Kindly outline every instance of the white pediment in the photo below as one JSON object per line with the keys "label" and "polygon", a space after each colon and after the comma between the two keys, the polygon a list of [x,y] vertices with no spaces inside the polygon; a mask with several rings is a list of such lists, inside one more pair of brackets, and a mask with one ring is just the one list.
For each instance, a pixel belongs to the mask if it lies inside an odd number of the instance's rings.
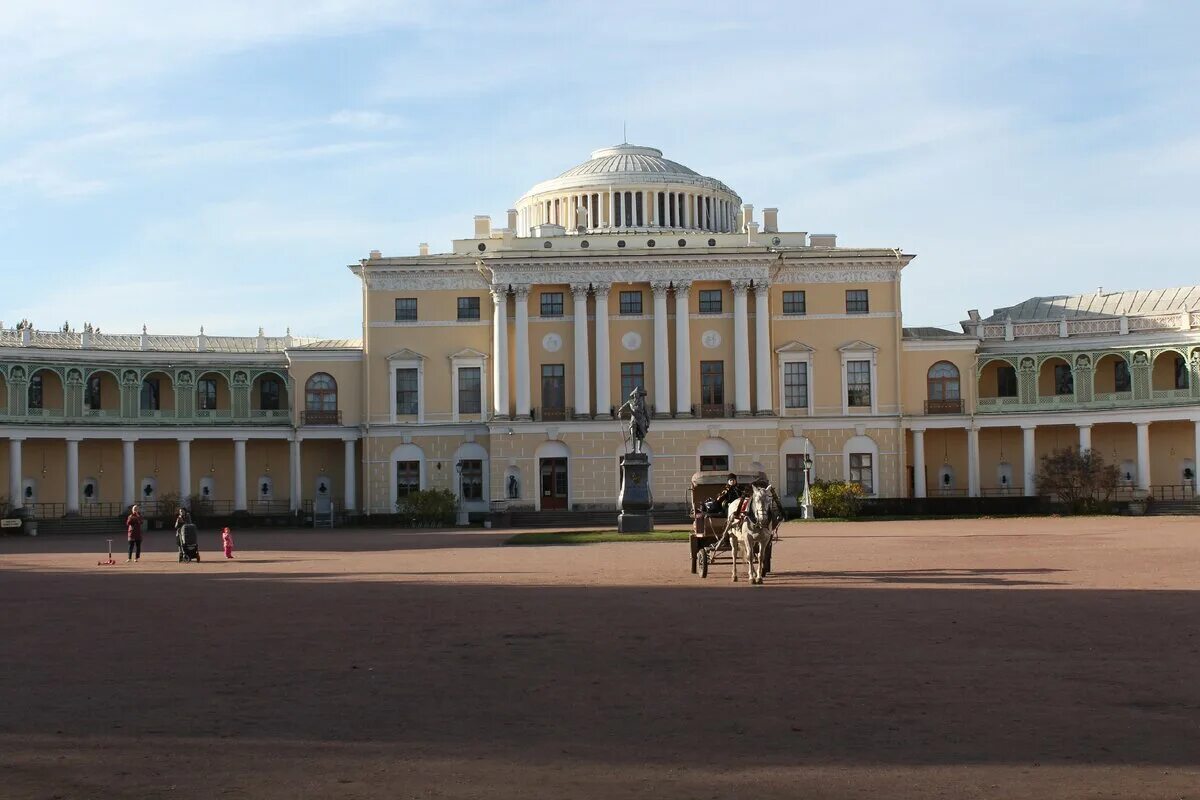
{"label": "white pediment", "polygon": [[814,348],[796,340],[792,340],[776,348],[775,351],[777,354],[790,353],[809,353],[814,352]]}
{"label": "white pediment", "polygon": [[386,360],[390,362],[397,361],[423,361],[427,358],[424,355],[407,348],[403,348],[388,356]]}
{"label": "white pediment", "polygon": [[855,340],[842,345],[837,349],[841,352],[860,352],[865,351],[878,352],[878,348],[871,344],[862,340]]}
{"label": "white pediment", "polygon": [[488,359],[488,354],[482,352],[471,348],[465,348],[450,355],[449,360]]}

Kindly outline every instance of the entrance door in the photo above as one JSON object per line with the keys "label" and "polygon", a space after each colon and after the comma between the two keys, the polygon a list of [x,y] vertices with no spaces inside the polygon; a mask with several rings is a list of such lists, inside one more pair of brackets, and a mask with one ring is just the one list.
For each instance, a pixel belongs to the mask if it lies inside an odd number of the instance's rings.
{"label": "entrance door", "polygon": [[540,462],[540,484],[541,500],[540,505],[542,510],[563,510],[567,509],[568,487],[568,479],[567,475],[568,459],[564,458],[542,458]]}

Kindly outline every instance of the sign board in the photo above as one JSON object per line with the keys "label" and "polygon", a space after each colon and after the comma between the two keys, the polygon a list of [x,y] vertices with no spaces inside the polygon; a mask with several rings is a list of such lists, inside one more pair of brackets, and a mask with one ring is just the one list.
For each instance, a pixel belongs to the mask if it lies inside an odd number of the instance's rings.
{"label": "sign board", "polygon": [[22,524],[22,519],[2,519],[0,522],[0,528],[20,528]]}

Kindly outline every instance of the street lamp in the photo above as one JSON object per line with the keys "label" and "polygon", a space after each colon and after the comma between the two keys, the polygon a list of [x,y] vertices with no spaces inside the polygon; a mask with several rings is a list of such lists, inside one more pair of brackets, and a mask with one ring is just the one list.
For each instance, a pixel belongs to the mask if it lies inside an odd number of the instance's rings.
{"label": "street lamp", "polygon": [[803,459],[803,491],[800,502],[802,515],[802,519],[809,520],[814,519],[813,507],[811,499],[810,484],[810,475],[813,464],[813,460],[809,454],[805,453]]}

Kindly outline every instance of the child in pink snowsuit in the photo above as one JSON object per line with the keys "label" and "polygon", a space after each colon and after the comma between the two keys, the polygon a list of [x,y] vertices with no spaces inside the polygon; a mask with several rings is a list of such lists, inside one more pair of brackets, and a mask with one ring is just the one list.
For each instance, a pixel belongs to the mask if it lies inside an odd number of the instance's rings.
{"label": "child in pink snowsuit", "polygon": [[228,559],[233,559],[233,540],[230,528],[224,527],[222,533],[222,539],[225,557]]}

